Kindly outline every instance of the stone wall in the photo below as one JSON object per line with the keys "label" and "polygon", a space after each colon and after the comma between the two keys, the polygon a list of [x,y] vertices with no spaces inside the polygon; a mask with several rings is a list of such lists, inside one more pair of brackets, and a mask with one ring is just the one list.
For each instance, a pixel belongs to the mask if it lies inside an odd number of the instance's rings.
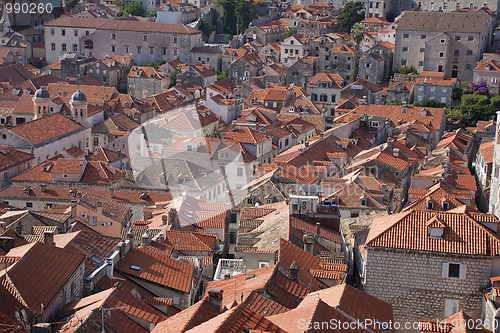
{"label": "stone wall", "polygon": [[[444,308],[445,298],[459,299],[459,310],[464,310],[475,319],[481,316],[482,298],[481,289],[485,287],[489,281],[491,266],[491,259],[478,257],[450,255],[446,256],[428,252],[391,251],[378,248],[368,248],[366,264],[366,292],[393,305],[395,321],[402,323],[407,322],[415,322],[421,319],[433,320],[444,319]],[[442,278],[442,264],[445,262],[466,264],[466,277],[462,279]],[[401,332],[415,332],[415,330],[400,329]]]}

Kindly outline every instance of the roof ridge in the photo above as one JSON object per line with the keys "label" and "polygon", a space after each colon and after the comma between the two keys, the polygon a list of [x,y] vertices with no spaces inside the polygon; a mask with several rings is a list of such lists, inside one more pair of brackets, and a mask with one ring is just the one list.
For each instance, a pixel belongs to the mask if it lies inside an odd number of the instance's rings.
{"label": "roof ridge", "polygon": [[1,283],[9,293],[27,308],[29,308],[28,304],[26,302],[19,291],[16,287],[14,283],[10,278],[7,272],[6,272],[4,276],[5,276]]}

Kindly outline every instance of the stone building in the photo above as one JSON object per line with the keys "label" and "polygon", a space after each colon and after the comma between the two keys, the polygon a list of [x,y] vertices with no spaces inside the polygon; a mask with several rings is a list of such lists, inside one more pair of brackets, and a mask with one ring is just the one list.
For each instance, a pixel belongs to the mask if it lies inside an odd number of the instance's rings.
{"label": "stone building", "polygon": [[489,94],[496,95],[500,94],[500,57],[497,55],[492,55],[487,57],[486,56],[478,62],[476,67],[473,72],[473,82],[477,83],[486,82]]}
{"label": "stone building", "polygon": [[263,73],[264,65],[265,65],[262,60],[257,53],[252,52],[244,55],[238,58],[229,64],[228,69],[229,77],[235,79],[237,83],[243,83],[249,79],[249,78],[261,75]]}
{"label": "stone building", "polygon": [[167,89],[170,82],[169,76],[166,76],[156,70],[152,67],[133,66],[128,74],[127,78],[128,86],[128,92],[132,97],[139,98],[146,98],[152,95],[158,94],[162,92],[162,89]]}
{"label": "stone building", "polygon": [[376,84],[383,80],[384,74],[384,58],[377,53],[368,53],[359,60],[358,71],[358,77],[359,77],[371,83]]}
{"label": "stone building", "polygon": [[492,172],[491,179],[490,199],[489,206],[489,212],[496,216],[500,216],[500,192],[499,194],[500,186],[500,180],[499,176],[500,170],[500,133],[498,124],[500,120],[500,111],[497,111],[497,124],[494,142],[494,151]]}
{"label": "stone building", "polygon": [[330,61],[329,68],[335,73],[339,74],[349,83],[353,82],[356,78],[357,69],[358,51],[346,45],[342,44],[335,47],[331,50]]}
{"label": "stone building", "polygon": [[45,25],[46,58],[49,63],[57,61],[64,52],[71,51],[101,59],[113,55],[130,56],[139,64],[150,61],[170,61],[177,58],[184,63],[190,63],[190,52],[193,47],[198,47],[202,45],[201,35],[200,31],[181,24],[175,24],[105,19],[101,18],[83,18],[63,16]]}
{"label": "stone building", "polygon": [[293,84],[298,87],[306,87],[310,79],[315,73],[316,61],[316,57],[306,57],[308,56],[297,59],[297,61],[285,70],[285,84],[288,85]]}
{"label": "stone building", "polygon": [[471,81],[473,77],[473,70],[476,66],[476,62],[481,59],[489,44],[489,37],[492,29],[493,19],[489,14],[483,11],[475,13],[465,12],[455,12],[451,13],[410,11],[404,13],[396,29],[396,38],[394,58],[394,64],[401,66],[415,66],[419,72],[422,71],[443,72],[446,79],[457,78],[462,81]]}
{"label": "stone building", "polygon": [[364,288],[368,293],[393,305],[395,320],[401,322],[416,322],[420,319],[436,320],[445,318],[461,310],[467,311],[475,320],[481,316],[482,289],[487,286],[489,277],[499,274],[500,238],[497,233],[497,219],[490,214],[471,213],[463,206],[445,212],[428,210],[408,210],[375,220],[364,243],[366,255],[363,265],[365,269]]}

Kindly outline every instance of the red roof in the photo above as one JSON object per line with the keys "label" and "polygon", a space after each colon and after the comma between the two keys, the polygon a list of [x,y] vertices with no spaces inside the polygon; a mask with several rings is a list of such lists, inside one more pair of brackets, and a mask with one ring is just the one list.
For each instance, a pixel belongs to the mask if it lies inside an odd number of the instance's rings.
{"label": "red roof", "polygon": [[[376,219],[373,223],[366,241],[366,248],[373,247],[395,248],[420,251],[439,252],[469,255],[476,255],[495,256],[500,254],[500,237],[473,218],[470,214],[452,211],[442,212],[410,210]],[[428,222],[436,216],[445,225],[443,238],[430,238],[427,226]]]}
{"label": "red roof", "polygon": [[[194,272],[194,266],[171,258],[162,251],[144,247],[140,247],[130,252],[124,257],[126,258],[117,264],[116,269],[124,274],[138,278],[158,285],[187,293],[190,293]],[[131,266],[140,267],[140,271],[131,268]]]}

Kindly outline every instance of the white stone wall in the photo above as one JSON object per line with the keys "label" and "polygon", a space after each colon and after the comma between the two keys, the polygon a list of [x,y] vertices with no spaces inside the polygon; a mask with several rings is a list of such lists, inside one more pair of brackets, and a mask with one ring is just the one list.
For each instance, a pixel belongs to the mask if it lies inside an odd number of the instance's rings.
{"label": "white stone wall", "polygon": [[[448,255],[446,256],[428,252],[389,251],[378,248],[368,248],[366,264],[366,292],[393,305],[395,321],[404,322],[413,322],[423,319],[431,320],[444,319],[444,308],[445,298],[459,299],[459,310],[464,310],[474,318],[479,318],[481,313],[482,297],[481,289],[485,287],[489,282],[491,266],[491,259],[478,257]],[[445,262],[466,264],[466,277],[462,279],[442,278],[442,264]],[[402,329],[401,332],[416,331]]]}

